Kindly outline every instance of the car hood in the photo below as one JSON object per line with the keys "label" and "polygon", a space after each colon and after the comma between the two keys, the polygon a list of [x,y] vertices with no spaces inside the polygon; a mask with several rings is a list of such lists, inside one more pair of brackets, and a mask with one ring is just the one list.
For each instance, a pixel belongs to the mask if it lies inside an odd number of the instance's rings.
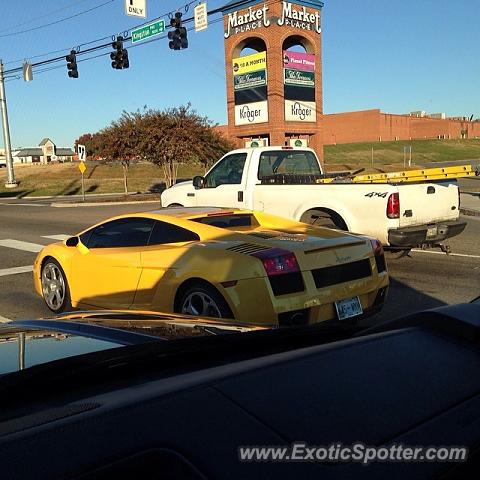
{"label": "car hood", "polygon": [[233,323],[223,324],[220,319],[203,319],[178,315],[165,315],[154,312],[112,311],[90,311],[88,312],[76,312],[49,319],[13,321],[0,326],[0,375],[11,373],[38,365],[66,358],[124,346],[189,337],[256,330],[261,330],[261,327],[238,325]]}

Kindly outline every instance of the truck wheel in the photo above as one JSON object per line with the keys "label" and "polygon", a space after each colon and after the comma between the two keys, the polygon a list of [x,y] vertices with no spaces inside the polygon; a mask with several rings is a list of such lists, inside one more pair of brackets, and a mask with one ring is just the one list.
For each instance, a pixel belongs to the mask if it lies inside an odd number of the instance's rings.
{"label": "truck wheel", "polygon": [[300,222],[307,223],[316,226],[329,228],[333,228],[341,230],[348,231],[348,227],[342,217],[335,212],[331,210],[327,209],[313,209],[305,212],[301,217]]}
{"label": "truck wheel", "polygon": [[232,313],[228,305],[225,300],[215,288],[205,283],[196,283],[186,289],[182,293],[178,302],[176,310],[179,313],[202,317],[227,318],[234,318]]}
{"label": "truck wheel", "polygon": [[167,209],[168,208],[179,207],[183,207],[183,205],[176,203],[175,203],[168,205]]}

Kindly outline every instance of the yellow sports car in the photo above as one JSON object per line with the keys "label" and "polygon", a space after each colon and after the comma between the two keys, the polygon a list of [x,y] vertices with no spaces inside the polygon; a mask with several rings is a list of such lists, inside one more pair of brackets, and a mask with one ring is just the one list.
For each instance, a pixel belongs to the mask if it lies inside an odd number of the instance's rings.
{"label": "yellow sports car", "polygon": [[172,208],[119,216],[100,223],[65,241],[49,245],[40,252],[34,263],[34,286],[50,310],[57,313],[75,308],[94,309],[128,309],[186,313],[198,316],[232,318],[238,323],[278,326],[309,324],[331,319],[359,318],[380,309],[384,302],[389,280],[382,248],[377,240],[329,229],[315,227],[255,211],[203,207],[199,208]]}

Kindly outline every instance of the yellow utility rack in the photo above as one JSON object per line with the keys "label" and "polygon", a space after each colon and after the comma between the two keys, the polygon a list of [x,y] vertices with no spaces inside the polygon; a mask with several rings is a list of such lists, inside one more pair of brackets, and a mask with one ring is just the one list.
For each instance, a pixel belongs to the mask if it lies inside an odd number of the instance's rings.
{"label": "yellow utility rack", "polygon": [[438,167],[432,168],[382,173],[359,174],[362,170],[345,175],[341,174],[337,176],[332,176],[328,178],[317,178],[316,183],[393,183],[416,182],[433,181],[453,179],[464,177],[471,177],[478,176],[480,173],[478,170],[473,170],[471,165],[462,165],[440,168]]}

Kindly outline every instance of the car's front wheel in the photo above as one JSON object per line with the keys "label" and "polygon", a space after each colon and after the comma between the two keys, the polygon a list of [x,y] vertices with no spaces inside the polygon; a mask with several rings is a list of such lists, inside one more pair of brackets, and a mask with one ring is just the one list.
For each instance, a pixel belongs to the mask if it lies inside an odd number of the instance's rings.
{"label": "car's front wheel", "polygon": [[182,294],[178,303],[178,312],[185,314],[201,317],[228,318],[233,318],[233,315],[228,305],[225,300],[217,290],[211,286],[202,284],[196,284],[186,289]]}
{"label": "car's front wheel", "polygon": [[48,308],[55,313],[63,312],[67,310],[71,310],[70,294],[67,280],[64,271],[58,262],[52,258],[47,258],[42,265],[41,274],[42,296]]}

